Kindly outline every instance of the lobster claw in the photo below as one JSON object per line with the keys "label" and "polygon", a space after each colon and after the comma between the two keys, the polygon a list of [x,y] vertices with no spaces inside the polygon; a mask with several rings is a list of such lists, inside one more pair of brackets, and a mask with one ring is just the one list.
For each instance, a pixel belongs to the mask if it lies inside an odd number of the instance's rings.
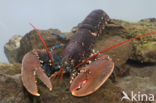
{"label": "lobster claw", "polygon": [[51,91],[52,89],[52,85],[48,77],[42,70],[41,66],[40,61],[37,56],[35,56],[32,52],[28,52],[24,57],[22,61],[22,66],[21,70],[22,80],[24,86],[27,90],[27,91],[36,96],[40,96],[40,94],[38,92],[36,81],[36,75]]}
{"label": "lobster claw", "polygon": [[71,95],[78,96],[86,96],[94,92],[102,86],[109,77],[113,71],[114,69],[114,64],[109,56],[105,55],[101,55],[97,57],[97,60],[96,60],[80,70],[80,72],[73,81],[70,87],[70,92],[73,94]]}

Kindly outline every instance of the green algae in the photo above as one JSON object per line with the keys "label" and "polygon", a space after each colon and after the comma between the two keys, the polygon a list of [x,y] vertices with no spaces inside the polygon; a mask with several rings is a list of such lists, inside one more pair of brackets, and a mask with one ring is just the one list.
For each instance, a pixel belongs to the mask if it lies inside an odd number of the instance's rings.
{"label": "green algae", "polygon": [[[154,18],[150,18],[148,19],[144,19],[137,22],[128,22],[126,21],[113,19],[113,21],[117,23],[117,24],[121,24],[125,29],[125,31],[123,32],[116,30],[114,30],[116,29],[111,27],[115,27],[111,25],[109,28],[113,28],[108,32],[111,32],[107,34],[115,34],[116,31],[116,35],[118,35],[124,38],[128,39],[143,35],[144,34],[154,32],[156,32],[156,19]],[[156,55],[155,50],[156,52],[156,45],[155,47],[156,41],[156,34],[152,34],[147,36],[146,36],[136,39],[132,41],[133,46],[132,57],[131,55],[130,59],[143,62],[156,62]],[[106,30],[108,29],[104,30],[104,32],[108,31]]]}

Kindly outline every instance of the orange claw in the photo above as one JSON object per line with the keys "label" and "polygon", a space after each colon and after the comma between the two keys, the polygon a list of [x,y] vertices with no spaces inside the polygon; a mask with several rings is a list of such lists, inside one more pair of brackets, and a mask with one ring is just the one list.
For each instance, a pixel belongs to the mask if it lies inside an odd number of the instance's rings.
{"label": "orange claw", "polygon": [[108,57],[110,56],[103,55],[99,55],[96,61],[93,62],[80,70],[80,73],[78,75],[73,81],[70,87],[70,91],[72,94],[72,95],[80,97],[82,96],[86,96],[94,92],[102,86],[112,73],[114,69],[114,65],[113,61]]}
{"label": "orange claw", "polygon": [[[21,68],[22,81],[24,86],[27,90],[27,91],[36,96],[40,96],[40,93],[39,95],[36,83],[36,79],[35,77],[37,76],[51,91],[52,89],[52,85],[48,77],[42,70],[40,63],[40,61],[37,56],[35,56],[32,52],[28,52],[24,57],[22,61],[22,70]],[[35,49],[34,51],[36,51]]]}

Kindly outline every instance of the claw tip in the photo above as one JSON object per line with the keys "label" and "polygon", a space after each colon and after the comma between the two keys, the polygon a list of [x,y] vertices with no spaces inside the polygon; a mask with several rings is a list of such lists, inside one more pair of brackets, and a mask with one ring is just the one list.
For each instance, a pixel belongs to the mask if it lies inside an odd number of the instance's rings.
{"label": "claw tip", "polygon": [[33,95],[40,96],[40,95],[41,94],[37,93]]}
{"label": "claw tip", "polygon": [[52,88],[49,88],[50,91],[52,91]]}
{"label": "claw tip", "polygon": [[40,94],[37,94],[37,96],[40,96]]}
{"label": "claw tip", "polygon": [[70,93],[74,96],[75,96],[75,93],[73,92]]}

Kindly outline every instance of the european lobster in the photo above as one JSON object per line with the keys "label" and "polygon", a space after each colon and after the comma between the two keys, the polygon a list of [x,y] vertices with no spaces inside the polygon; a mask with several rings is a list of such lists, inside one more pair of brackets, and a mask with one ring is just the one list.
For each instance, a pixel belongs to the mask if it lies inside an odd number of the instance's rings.
{"label": "european lobster", "polygon": [[[64,74],[62,73],[71,72],[71,81],[70,92],[75,96],[85,96],[90,94],[96,91],[107,80],[112,73],[114,69],[114,64],[112,60],[109,56],[102,54],[105,51],[110,49],[114,47],[130,41],[134,39],[139,38],[146,35],[139,36],[117,44],[97,53],[93,53],[93,46],[97,37],[101,34],[105,27],[105,25],[112,22],[108,15],[102,10],[94,10],[88,15],[80,25],[78,29],[65,48],[62,55],[62,59],[55,54],[52,50],[50,52],[40,34],[34,26],[32,25],[33,27],[36,31],[43,43],[46,48],[46,50],[36,50],[36,49],[29,52],[23,57],[22,64],[21,72],[22,76],[22,81],[24,86],[27,90],[27,91],[36,96],[37,96],[41,95],[38,93],[36,82],[36,76],[51,90],[52,90],[51,77],[52,79],[60,75],[61,80]],[[90,62],[85,67],[79,68],[82,64],[87,63],[85,62]],[[55,35],[60,36],[59,34],[55,34]]]}

